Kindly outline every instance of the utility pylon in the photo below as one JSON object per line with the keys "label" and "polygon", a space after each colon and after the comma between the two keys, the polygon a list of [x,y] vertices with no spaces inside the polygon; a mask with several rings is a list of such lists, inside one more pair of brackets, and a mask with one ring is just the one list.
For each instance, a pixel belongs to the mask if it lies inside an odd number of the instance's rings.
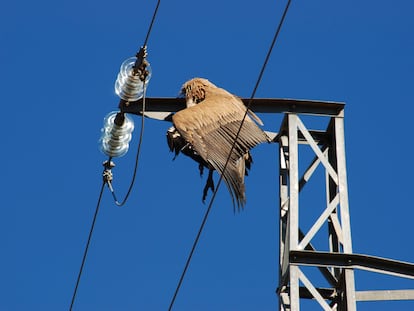
{"label": "utility pylon", "polygon": [[[296,262],[295,252],[310,251],[317,251],[311,243],[312,240],[325,223],[328,227],[328,233],[327,240],[330,253],[340,253],[352,254],[352,245],[348,201],[348,196],[345,157],[343,115],[343,110],[339,114],[331,116],[326,132],[308,130],[301,119],[300,114],[294,113],[286,113],[278,136],[280,155],[279,169],[280,183],[280,276],[279,280],[280,310],[299,310],[300,298],[307,297],[314,298],[324,310],[339,310],[356,311],[356,304],[354,274],[353,269],[320,268],[321,273],[331,288],[317,288],[303,270],[300,263]],[[318,166],[323,166],[326,175],[325,184],[326,203],[322,211],[307,233],[300,229],[299,219],[299,198],[301,190],[309,181]],[[299,162],[301,158],[299,152],[299,144],[309,145],[315,156],[301,178],[299,175]],[[312,265],[311,261],[305,260],[304,265]]]}
{"label": "utility pylon", "polygon": [[[278,292],[280,311],[299,311],[302,299],[311,299],[317,302],[322,310],[353,311],[357,310],[357,301],[394,300],[414,300],[414,290],[355,291],[354,269],[357,268],[409,278],[414,278],[414,264],[364,255],[353,254],[349,208],[344,133],[344,106],[326,110],[320,105],[311,106],[305,104],[299,112],[294,109],[286,112],[276,139],[279,144],[280,210],[280,272]],[[302,230],[300,212],[304,212],[304,204],[300,202],[301,191],[311,180],[317,167],[322,167],[326,177],[314,180],[319,184],[317,190],[324,192],[326,198],[322,208],[311,207],[319,213],[312,221],[307,231]],[[315,119],[328,119],[326,130],[313,130],[307,128],[303,119],[310,115]],[[304,161],[299,145],[308,145],[313,152],[313,157],[304,170],[303,175],[299,175],[300,164]],[[324,235],[326,249],[320,250],[312,244],[312,240],[318,235],[318,243]],[[326,109],[334,103],[326,103]]]}
{"label": "utility pylon", "polygon": [[[279,133],[275,134],[274,142],[279,143],[280,210],[279,265],[279,285],[277,290],[280,311],[299,311],[301,303],[304,299],[311,299],[319,304],[322,310],[356,311],[358,301],[405,300],[414,300],[414,289],[396,290],[355,291],[354,269],[359,269],[406,278],[414,279],[414,264],[372,256],[353,253],[352,246],[345,154],[344,127],[344,110],[345,104],[336,102],[324,102],[308,100],[282,99],[242,99],[256,113],[276,113],[284,115]],[[318,167],[322,167],[325,174],[324,182],[320,178],[315,181],[321,183],[319,189],[326,198],[324,204],[315,209],[319,214],[314,218],[308,230],[302,230],[300,216],[305,207],[301,200],[301,192],[315,174]],[[145,116],[170,122],[172,113],[185,108],[185,100],[181,98],[147,98]],[[137,102],[123,103],[120,107],[121,112],[142,115],[143,104],[141,99]],[[325,119],[327,124],[323,130],[308,129],[304,120],[308,117]],[[309,146],[313,153],[313,158],[307,164],[301,154],[300,145]],[[319,249],[312,243],[316,235],[325,242],[326,249]],[[299,173],[301,167],[306,167],[300,177]]]}

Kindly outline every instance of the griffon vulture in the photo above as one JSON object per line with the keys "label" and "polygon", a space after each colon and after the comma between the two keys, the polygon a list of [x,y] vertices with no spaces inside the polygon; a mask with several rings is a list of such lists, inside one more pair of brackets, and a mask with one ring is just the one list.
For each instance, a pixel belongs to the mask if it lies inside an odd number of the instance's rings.
{"label": "griffon vulture", "polygon": [[252,158],[249,151],[257,145],[263,142],[270,142],[269,138],[264,131],[260,129],[256,123],[263,125],[262,121],[250,110],[244,121],[235,145],[225,169],[229,154],[246,112],[246,107],[239,98],[205,79],[201,78],[195,78],[184,83],[181,91],[186,100],[186,108],[174,114],[172,118],[173,126],[167,132],[167,140],[171,151],[175,151],[176,157],[180,151],[199,163],[200,175],[205,167],[209,169],[209,175],[203,193],[203,202],[206,197],[209,188],[214,192],[214,185],[212,176],[214,169],[222,175],[231,195],[234,204],[236,202],[238,209],[243,208],[246,202],[244,178],[252,162]]}

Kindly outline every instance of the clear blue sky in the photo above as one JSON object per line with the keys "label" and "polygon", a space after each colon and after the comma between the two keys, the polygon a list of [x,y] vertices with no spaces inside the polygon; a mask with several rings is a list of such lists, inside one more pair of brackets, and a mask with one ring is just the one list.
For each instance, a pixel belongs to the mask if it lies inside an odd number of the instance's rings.
{"label": "clear blue sky", "polygon": [[[0,239],[2,247],[0,261],[0,311],[52,311],[68,309],[101,183],[102,162],[107,158],[99,152],[97,143],[104,116],[118,106],[113,86],[121,62],[134,54],[143,42],[156,1],[38,0],[5,1],[0,8],[0,51],[2,102],[1,143],[1,177]],[[412,243],[413,209],[412,197],[413,189],[412,134],[414,71],[414,5],[412,1],[318,1],[293,1],[285,23],[257,93],[256,97],[280,97],[342,101],[346,102],[345,133],[351,219],[354,252],[414,262]],[[131,198],[123,209],[114,206],[110,193],[105,191],[74,310],[167,310],[185,261],[206,207],[200,201],[205,179],[199,178],[196,164],[181,155],[173,162],[166,144],[165,134],[169,123],[147,120],[139,169]],[[248,204],[243,212],[234,214],[227,188],[221,188],[175,305],[175,310],[276,310],[278,301],[275,292],[278,282],[278,166],[277,145],[264,145],[253,150],[254,166],[246,181]],[[183,1],[162,1],[148,45],[148,58],[154,71],[147,95],[151,97],[175,97],[184,81],[196,76],[204,77],[242,97],[250,96],[285,3],[280,1]],[[131,177],[141,118],[134,117],[136,128],[130,152],[124,157],[115,160],[114,185],[120,197],[125,193]],[[358,290],[414,288],[414,281],[357,272],[356,286]],[[412,310],[414,302],[358,303],[359,310]],[[266,130],[278,131],[281,116],[263,116]]]}

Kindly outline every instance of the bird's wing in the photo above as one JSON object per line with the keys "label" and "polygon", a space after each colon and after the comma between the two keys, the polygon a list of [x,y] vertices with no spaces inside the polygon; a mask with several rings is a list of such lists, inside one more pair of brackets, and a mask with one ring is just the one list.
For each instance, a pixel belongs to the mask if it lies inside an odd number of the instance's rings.
{"label": "bird's wing", "polygon": [[246,109],[242,102],[238,98],[226,92],[206,97],[202,102],[197,105],[187,108],[176,113],[173,117],[173,122],[176,128],[185,139],[185,140],[191,144],[201,157],[222,175],[231,193],[236,199],[238,206],[243,206],[245,201],[244,184],[244,158],[247,152],[259,143],[268,141],[266,134],[253,122],[249,116],[246,117],[224,174],[222,174],[238,131]]}

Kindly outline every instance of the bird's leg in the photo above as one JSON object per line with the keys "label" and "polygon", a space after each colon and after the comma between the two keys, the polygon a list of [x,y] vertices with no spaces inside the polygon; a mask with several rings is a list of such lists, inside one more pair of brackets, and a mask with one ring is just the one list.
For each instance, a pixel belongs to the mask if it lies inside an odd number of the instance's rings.
{"label": "bird's leg", "polygon": [[201,164],[199,164],[199,169],[200,177],[202,177],[203,176],[204,166]]}
{"label": "bird's leg", "polygon": [[215,191],[215,187],[213,177],[213,171],[215,170],[209,169],[209,172],[205,187],[204,188],[203,192],[203,196],[202,200],[204,204],[207,195],[208,189],[211,189],[213,193]]}

